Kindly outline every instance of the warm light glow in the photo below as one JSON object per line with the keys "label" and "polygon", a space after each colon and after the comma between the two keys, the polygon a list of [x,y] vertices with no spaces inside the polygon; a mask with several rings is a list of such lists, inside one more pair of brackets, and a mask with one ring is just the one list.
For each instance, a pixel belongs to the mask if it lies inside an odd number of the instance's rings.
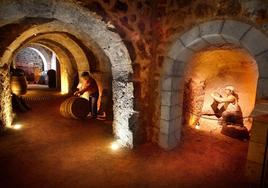
{"label": "warm light glow", "polygon": [[114,151],[118,150],[120,147],[118,143],[117,142],[113,142],[111,145],[111,149]]}
{"label": "warm light glow", "polygon": [[13,126],[14,127],[12,128],[17,130],[22,128],[22,125],[20,124],[16,124]]}
{"label": "warm light glow", "polygon": [[200,129],[200,124],[198,122],[195,127],[196,129]]}
{"label": "warm light glow", "polygon": [[194,55],[191,61],[187,70],[186,76],[186,80],[192,79],[194,84],[200,87],[201,82],[205,82],[204,96],[194,96],[193,100],[197,102],[204,100],[203,105],[198,104],[202,109],[203,112],[208,112],[211,110],[211,106],[213,99],[210,95],[212,92],[217,92],[224,95],[224,88],[228,85],[234,86],[236,92],[239,96],[239,104],[241,107],[244,116],[249,116],[254,108],[257,84],[258,74],[258,70],[257,65],[253,57],[245,51],[238,48],[234,48],[230,47],[230,49],[213,49],[199,52]]}
{"label": "warm light glow", "polygon": [[63,71],[61,71],[61,94],[68,94],[69,92],[69,83],[68,76],[67,72]]}
{"label": "warm light glow", "polygon": [[[233,86],[236,94],[238,97],[238,104],[241,108],[243,118],[249,116],[254,108],[258,77],[258,68],[255,59],[246,51],[235,46],[224,46],[220,48],[215,47],[198,52],[193,56],[187,66],[185,74],[185,96],[188,96],[184,99],[185,105],[186,123],[191,127],[198,130],[221,133],[221,126],[212,107],[214,100],[211,94],[216,92],[220,96],[227,97],[225,89],[226,86]],[[223,104],[218,105],[219,110]]]}
{"label": "warm light glow", "polygon": [[44,56],[40,51],[35,48],[31,47],[27,47],[30,49],[36,52],[41,58],[43,62],[44,67],[44,71],[47,71],[48,69],[48,64],[45,57]]}
{"label": "warm light glow", "polygon": [[193,124],[195,120],[193,119],[195,119],[194,116],[190,116],[189,123],[191,126]]}

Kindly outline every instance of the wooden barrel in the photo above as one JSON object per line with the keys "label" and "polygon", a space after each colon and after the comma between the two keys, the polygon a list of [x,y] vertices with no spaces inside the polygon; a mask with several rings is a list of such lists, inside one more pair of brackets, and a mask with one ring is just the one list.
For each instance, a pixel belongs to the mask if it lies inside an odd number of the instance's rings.
{"label": "wooden barrel", "polygon": [[90,111],[90,108],[89,101],[83,98],[77,97],[72,97],[67,99],[61,104],[60,108],[60,112],[62,116],[67,118],[82,119],[86,118]]}
{"label": "wooden barrel", "polygon": [[47,73],[48,77],[48,84],[49,88],[56,88],[56,71],[52,69],[50,69],[50,71],[49,69]]}
{"label": "wooden barrel", "polygon": [[26,94],[27,90],[27,83],[26,79],[24,75],[20,75],[16,76],[12,75],[14,76],[11,76],[11,87],[12,93],[16,94],[17,95],[22,95]]}

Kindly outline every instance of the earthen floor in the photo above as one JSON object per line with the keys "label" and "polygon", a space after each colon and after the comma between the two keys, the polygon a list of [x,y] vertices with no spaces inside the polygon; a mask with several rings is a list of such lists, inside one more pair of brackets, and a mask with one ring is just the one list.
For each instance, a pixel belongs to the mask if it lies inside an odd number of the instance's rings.
{"label": "earthen floor", "polygon": [[214,135],[208,132],[188,128],[184,128],[181,144],[175,149],[168,152],[164,151],[153,144],[148,144],[140,145],[131,150],[125,150],[111,151],[110,146],[113,140],[112,131],[112,122],[108,121],[88,120],[81,121],[65,119],[59,115],[59,106],[63,99],[59,98],[48,101],[42,101],[31,103],[32,110],[26,113],[18,115],[18,121],[23,127],[19,130],[9,130],[0,137],[0,187],[6,188],[9,187],[39,187],[143,187],[213,187],[217,188],[221,187],[228,188],[251,187],[243,175],[245,168],[248,145],[248,143],[224,136]]}

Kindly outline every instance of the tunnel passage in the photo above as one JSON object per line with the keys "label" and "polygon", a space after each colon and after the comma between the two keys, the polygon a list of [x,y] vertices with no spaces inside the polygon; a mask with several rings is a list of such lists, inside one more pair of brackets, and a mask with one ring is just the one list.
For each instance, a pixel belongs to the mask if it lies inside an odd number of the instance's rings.
{"label": "tunnel passage", "polygon": [[[40,45],[49,49],[55,53],[59,61],[61,74],[61,92],[65,94],[70,92],[72,88],[73,75],[79,74],[84,71],[89,71],[97,82],[100,89],[112,98],[111,104],[110,108],[113,114],[113,129],[115,140],[119,145],[132,148],[133,146],[133,136],[129,126],[133,112],[133,84],[130,79],[133,72],[129,55],[127,50],[120,37],[115,30],[110,31],[105,23],[97,16],[87,10],[83,9],[71,2],[59,2],[55,5],[48,4],[45,10],[38,9],[35,3],[25,1],[18,3],[14,1],[14,3],[1,6],[1,36],[11,36],[1,40],[0,50],[1,56],[1,86],[1,120],[5,127],[10,127],[12,123],[9,76],[9,68],[15,55],[20,50],[30,45]],[[13,5],[14,15],[10,13],[5,14]]]}
{"label": "tunnel passage", "polygon": [[[57,66],[59,69],[58,60],[54,52],[40,45],[33,44],[22,49],[15,55],[13,60],[12,67],[14,69],[20,69],[24,71],[25,75],[28,85],[49,85],[48,82],[48,71],[53,69],[56,73],[57,71]],[[57,81],[55,77],[55,83],[52,84],[54,85],[56,89]],[[57,87],[60,88],[60,85]],[[57,76],[60,77],[60,75]]]}
{"label": "tunnel passage", "polygon": [[[32,90],[37,89],[43,84],[47,84],[49,88],[54,88],[59,91],[64,95],[72,95],[77,88],[79,81],[79,77],[82,72],[89,72],[98,84],[100,94],[99,109],[112,118],[113,114],[112,107],[112,76],[110,63],[106,56],[101,52],[96,52],[96,46],[94,50],[90,45],[86,45],[79,39],[75,36],[71,34],[70,30],[62,32],[57,29],[65,27],[61,23],[53,21],[54,22],[49,22],[43,25],[39,25],[24,31],[21,36],[17,38],[11,45],[14,49],[14,52],[10,56],[11,68],[21,69],[25,72],[28,83],[28,89]],[[52,78],[53,70],[55,73],[54,84],[50,82],[49,77]],[[36,92],[31,92],[30,97],[32,98]],[[28,23],[27,19],[22,21],[22,23]],[[53,27],[47,31],[46,27]],[[83,41],[87,40],[84,36]],[[31,84],[40,84],[35,86]],[[12,84],[10,89],[14,88]],[[30,18],[30,23],[33,21]],[[15,48],[17,44],[17,50]]]}

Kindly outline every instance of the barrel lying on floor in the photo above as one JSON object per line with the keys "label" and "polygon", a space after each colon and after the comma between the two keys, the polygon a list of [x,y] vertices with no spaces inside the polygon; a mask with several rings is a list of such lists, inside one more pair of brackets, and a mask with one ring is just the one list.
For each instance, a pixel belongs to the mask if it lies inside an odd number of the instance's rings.
{"label": "barrel lying on floor", "polygon": [[60,112],[62,116],[67,118],[82,119],[86,118],[90,111],[90,108],[89,101],[83,98],[77,97],[72,97],[67,99],[61,104],[60,108]]}

